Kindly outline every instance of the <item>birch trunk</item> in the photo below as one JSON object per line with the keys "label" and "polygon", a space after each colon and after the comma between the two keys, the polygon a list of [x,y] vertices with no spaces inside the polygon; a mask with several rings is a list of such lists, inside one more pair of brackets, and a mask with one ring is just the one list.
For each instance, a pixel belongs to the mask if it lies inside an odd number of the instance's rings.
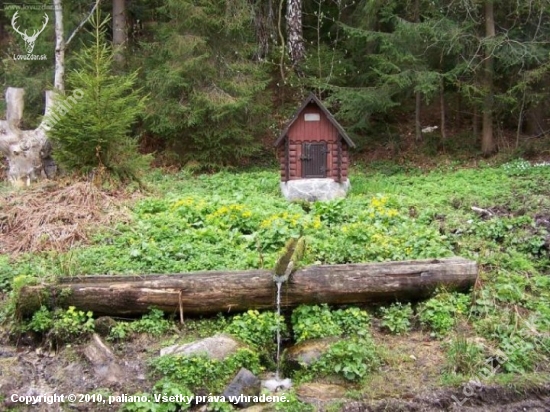
{"label": "birch trunk", "polygon": [[60,93],[64,93],[65,89],[64,83],[65,65],[65,47],[63,23],[63,17],[62,0],[54,0],[55,18],[55,35],[56,39],[55,56],[54,88]]}
{"label": "birch trunk", "polygon": [[288,0],[287,5],[286,21],[287,23],[287,43],[292,64],[295,65],[301,62],[305,56],[305,48],[303,40],[302,25],[302,0]]}

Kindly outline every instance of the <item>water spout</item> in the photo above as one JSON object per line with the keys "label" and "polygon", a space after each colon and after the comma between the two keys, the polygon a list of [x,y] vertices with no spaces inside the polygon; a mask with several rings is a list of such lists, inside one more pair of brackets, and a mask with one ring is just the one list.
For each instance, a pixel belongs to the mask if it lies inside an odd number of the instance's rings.
{"label": "water spout", "polygon": [[289,277],[293,270],[294,266],[294,265],[293,261],[290,261],[285,271],[282,275],[277,275],[275,272],[273,275],[273,279],[276,284],[279,285],[283,283],[288,281]]}

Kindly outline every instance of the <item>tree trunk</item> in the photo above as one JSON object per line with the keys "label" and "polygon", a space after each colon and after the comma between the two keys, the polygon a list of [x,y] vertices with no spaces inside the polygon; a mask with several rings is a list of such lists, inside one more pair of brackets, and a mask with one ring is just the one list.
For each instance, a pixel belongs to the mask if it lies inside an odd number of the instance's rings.
{"label": "tree trunk", "polygon": [[416,91],[415,96],[415,140],[418,142],[422,141],[422,136],[421,115],[421,93]]}
{"label": "tree trunk", "polygon": [[34,130],[23,131],[19,128],[23,114],[24,106],[24,89],[9,87],[6,92],[6,100],[7,106],[6,117],[7,121],[0,121],[0,153],[4,155],[8,160],[9,165],[8,176],[9,181],[15,186],[30,185],[31,182],[39,178],[41,175],[43,167],[42,160],[43,150],[47,141],[47,137],[44,129],[40,127]]}
{"label": "tree trunk", "polygon": [[[550,105],[547,100],[548,99],[541,98],[541,100],[533,104],[526,110],[525,117],[525,133],[530,136],[534,136],[539,137],[549,132],[550,130]],[[542,83],[538,83],[539,90],[547,90],[550,85]]]}
{"label": "tree trunk", "polygon": [[474,106],[473,110],[472,119],[472,132],[475,138],[477,139],[479,135],[479,120],[478,111],[477,107]]}
{"label": "tree trunk", "polygon": [[[239,312],[251,309],[273,309],[275,302],[276,288],[272,272],[266,270],[198,272],[176,275],[116,276],[87,276],[76,278],[61,278],[54,284],[35,286],[27,286],[21,289],[17,304],[18,313],[28,317],[43,305],[51,308],[74,306],[81,310],[92,311],[96,314],[119,315],[136,315],[148,312],[152,306],[167,312],[178,313],[181,306],[185,314],[199,315],[223,312]],[[439,287],[444,287],[448,290],[466,290],[473,285],[477,277],[477,263],[461,258],[360,264],[310,266],[296,271],[284,285],[280,303],[284,307],[292,307],[302,304],[366,304],[396,300],[405,301],[427,298]]]}
{"label": "tree trunk", "polygon": [[[418,90],[415,94],[415,140],[418,142],[422,141],[422,137],[421,112],[422,97],[420,92]],[[413,19],[417,24],[420,19],[420,0],[415,0],[414,4],[413,15]]]}
{"label": "tree trunk", "polygon": [[254,19],[255,33],[258,45],[258,49],[255,58],[261,61],[265,59],[269,53],[269,47],[275,36],[275,30],[274,13],[272,0],[262,1],[257,2],[254,8]]}
{"label": "tree trunk", "polygon": [[54,0],[55,14],[55,35],[56,39],[55,54],[55,63],[54,88],[60,93],[64,93],[65,89],[64,83],[65,67],[65,43],[64,38],[63,17],[62,0]]}
{"label": "tree trunk", "polygon": [[446,119],[445,98],[445,94],[444,81],[443,77],[441,77],[440,82],[440,108],[441,130],[441,136],[442,140],[446,140],[447,139],[446,128]]}
{"label": "tree trunk", "polygon": [[305,56],[305,50],[302,31],[302,0],[287,0],[287,7],[286,19],[287,25],[287,42],[292,64],[295,65],[301,62]]}
{"label": "tree trunk", "polygon": [[124,62],[124,48],[126,47],[128,39],[126,15],[126,0],[113,0],[112,4],[113,8],[112,14],[113,16],[113,45],[115,49],[115,61],[122,63]]}
{"label": "tree trunk", "polygon": [[[493,116],[494,96],[493,73],[493,56],[490,44],[485,46],[484,80],[484,90],[485,94],[483,108],[482,133],[482,152],[486,155],[495,152],[495,145],[493,131]],[[486,39],[492,39],[495,35],[495,29],[493,0],[485,0],[485,23]]]}

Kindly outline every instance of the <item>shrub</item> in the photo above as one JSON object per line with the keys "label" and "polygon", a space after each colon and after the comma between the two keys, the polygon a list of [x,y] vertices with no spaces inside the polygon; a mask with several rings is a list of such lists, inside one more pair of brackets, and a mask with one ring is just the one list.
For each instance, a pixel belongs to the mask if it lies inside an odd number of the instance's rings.
{"label": "shrub", "polygon": [[240,339],[244,342],[258,349],[272,350],[277,330],[277,325],[280,325],[281,334],[286,333],[286,326],[283,315],[278,317],[277,313],[267,311],[262,313],[256,310],[250,310],[243,314],[234,316],[229,325],[227,326],[226,331]]}
{"label": "shrub", "polygon": [[365,311],[355,307],[350,307],[352,308],[341,309],[333,311],[332,314],[334,320],[341,330],[344,335],[349,336],[356,335],[363,336],[367,334],[370,326],[370,315]]}
{"label": "shrub", "polygon": [[206,390],[213,393],[223,390],[225,386],[228,382],[241,367],[246,368],[257,375],[261,370],[259,358],[256,353],[248,349],[240,349],[234,354],[222,361],[208,358],[205,356],[179,356],[167,355],[152,360],[151,365],[154,371],[160,376],[184,386],[190,389],[195,393],[199,390]]}
{"label": "shrub", "polygon": [[153,308],[148,314],[142,316],[140,320],[133,322],[129,324],[131,331],[139,333],[146,333],[152,335],[157,336],[161,335],[165,333],[171,328],[172,324],[168,319],[164,319],[164,314],[161,310]]}
{"label": "shrub", "polygon": [[280,412],[312,412],[315,410],[313,406],[307,403],[301,401],[296,395],[294,391],[290,391],[285,394],[285,402],[280,402],[274,403],[275,411]]}
{"label": "shrub", "polygon": [[442,337],[452,330],[456,323],[457,317],[466,313],[470,302],[469,295],[454,293],[440,293],[426,302],[421,306],[420,313],[420,320],[422,324],[429,327],[432,331],[432,335],[436,337]]}
{"label": "shrub", "polygon": [[380,308],[382,316],[381,326],[393,334],[400,334],[408,332],[411,328],[411,324],[410,320],[414,314],[410,303],[403,305],[398,302],[388,307],[384,307]]}
{"label": "shrub", "polygon": [[373,341],[368,337],[364,337],[360,339],[348,339],[342,340],[332,345],[311,367],[311,371],[316,374],[324,376],[331,375],[338,375],[349,381],[360,381],[366,377],[368,373],[379,367],[380,363],[380,359]]}
{"label": "shrub", "polygon": [[[61,342],[67,342],[93,332],[94,326],[93,313],[90,311],[86,312],[82,311],[77,311],[74,306],[70,306],[67,310],[58,310],[54,312],[51,332],[52,336],[57,340]],[[41,321],[44,327],[47,322],[47,316],[41,308],[38,318],[32,317],[37,327]]]}
{"label": "shrub", "polygon": [[46,308],[45,306],[41,306],[39,310],[34,313],[31,320],[28,324],[28,328],[34,332],[43,333],[49,331],[53,326],[54,322],[53,313]]}
{"label": "shrub", "polygon": [[333,336],[338,336],[342,334],[342,329],[335,320],[328,306],[325,304],[312,306],[302,305],[293,311],[291,318],[295,341],[300,342],[309,339],[321,338]]}
{"label": "shrub", "polygon": [[131,322],[119,322],[110,330],[109,337],[110,340],[122,340],[132,333],[146,333],[150,335],[159,336],[167,332],[173,326],[172,322],[164,318],[164,313],[158,309],[152,308],[148,314],[143,315],[141,319]]}

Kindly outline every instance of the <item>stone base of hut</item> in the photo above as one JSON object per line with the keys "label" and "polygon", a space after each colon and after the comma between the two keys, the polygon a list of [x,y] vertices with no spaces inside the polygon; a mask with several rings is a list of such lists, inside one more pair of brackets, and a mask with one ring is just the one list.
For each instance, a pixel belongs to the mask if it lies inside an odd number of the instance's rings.
{"label": "stone base of hut", "polygon": [[348,179],[340,183],[337,182],[329,178],[309,178],[307,179],[298,179],[280,183],[281,190],[284,197],[290,201],[298,200],[315,201],[326,201],[346,197],[347,192],[351,189],[351,185]]}

